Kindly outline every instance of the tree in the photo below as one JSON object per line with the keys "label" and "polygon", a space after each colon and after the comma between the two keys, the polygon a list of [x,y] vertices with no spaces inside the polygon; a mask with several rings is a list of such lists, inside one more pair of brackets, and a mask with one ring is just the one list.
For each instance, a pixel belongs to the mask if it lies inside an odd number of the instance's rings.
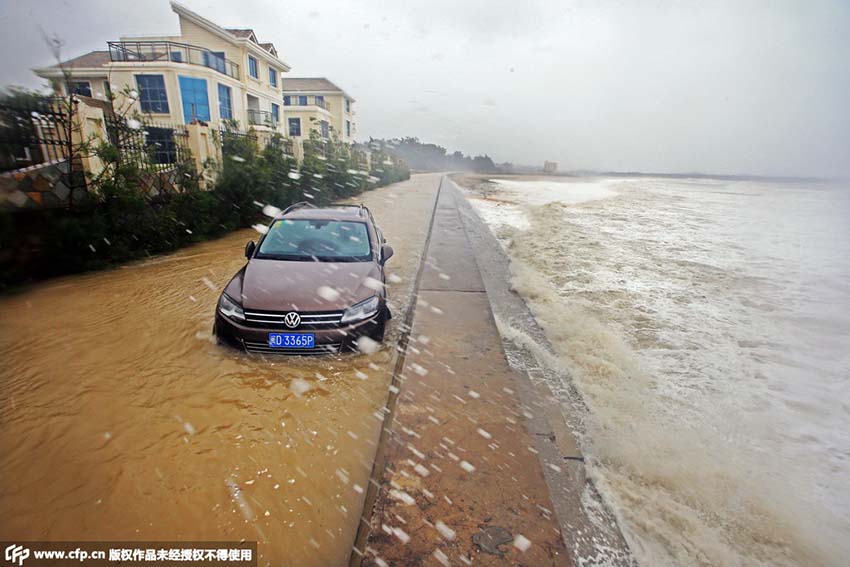
{"label": "tree", "polygon": [[482,173],[493,173],[498,170],[489,156],[478,156],[472,158],[457,150],[449,155],[444,147],[430,143],[424,143],[415,137],[404,137],[406,138],[388,140],[380,139],[370,139],[369,145],[373,152],[378,151],[404,161],[413,169],[428,171],[474,171]]}

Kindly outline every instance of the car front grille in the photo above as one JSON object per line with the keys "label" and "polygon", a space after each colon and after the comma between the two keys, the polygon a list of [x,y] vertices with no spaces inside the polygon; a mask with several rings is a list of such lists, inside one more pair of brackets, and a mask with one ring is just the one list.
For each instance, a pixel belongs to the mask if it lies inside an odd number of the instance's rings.
{"label": "car front grille", "polygon": [[252,327],[275,329],[293,330],[310,329],[330,329],[340,326],[344,311],[304,312],[297,312],[301,318],[301,323],[296,327],[287,327],[284,323],[284,318],[288,312],[260,311],[253,311],[245,310],[245,324]]}
{"label": "car front grille", "polygon": [[259,342],[244,341],[244,346],[248,352],[253,353],[284,355],[322,354],[338,353],[341,347],[341,343],[335,343],[321,344],[317,345],[313,348],[275,348],[269,347],[267,343]]}

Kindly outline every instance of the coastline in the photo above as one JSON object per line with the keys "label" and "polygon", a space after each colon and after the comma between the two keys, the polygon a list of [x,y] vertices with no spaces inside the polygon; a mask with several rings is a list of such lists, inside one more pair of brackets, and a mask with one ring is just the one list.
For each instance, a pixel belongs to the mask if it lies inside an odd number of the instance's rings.
{"label": "coastline", "polygon": [[[444,179],[436,215],[434,241],[430,245],[410,336],[432,336],[431,341],[411,347],[396,378],[400,388],[385,427],[373,482],[379,486],[372,506],[367,508],[351,565],[405,563],[432,553],[439,560],[449,560],[448,552],[487,565],[523,563],[563,565],[603,564],[617,567],[635,564],[617,524],[588,479],[574,430],[562,413],[562,405],[549,389],[543,375],[553,370],[537,363],[528,348],[505,337],[503,320],[523,318],[530,328],[534,320],[524,302],[507,288],[508,259],[452,179]],[[456,464],[444,458],[454,450],[479,467],[455,474]],[[505,536],[508,546],[488,550],[480,539],[496,532]],[[438,471],[437,476],[418,466],[411,459],[425,461]],[[484,440],[469,432],[468,420],[474,423]],[[450,537],[438,526],[445,518]],[[413,540],[405,537],[408,532],[422,534]],[[476,396],[466,401],[465,392],[474,392]],[[498,411],[487,408],[495,403]]]}
{"label": "coastline", "polygon": [[[526,301],[512,287],[511,260],[500,241],[480,216],[464,193],[464,189],[488,192],[481,186],[491,179],[517,179],[537,181],[552,181],[552,176],[494,175],[479,175],[460,174],[451,176],[457,188],[460,213],[476,254],[505,351],[515,371],[528,375],[528,389],[522,393],[541,406],[546,423],[556,434],[557,450],[570,473],[571,482],[564,482],[564,478],[547,469],[547,478],[568,548],[572,550],[578,563],[578,558],[612,566],[636,565],[635,561],[620,527],[621,521],[595,488],[592,475],[587,471],[582,448],[582,438],[586,433],[584,425],[588,409],[574,385],[569,371],[561,362]],[[554,384],[560,385],[557,392],[552,389]]]}

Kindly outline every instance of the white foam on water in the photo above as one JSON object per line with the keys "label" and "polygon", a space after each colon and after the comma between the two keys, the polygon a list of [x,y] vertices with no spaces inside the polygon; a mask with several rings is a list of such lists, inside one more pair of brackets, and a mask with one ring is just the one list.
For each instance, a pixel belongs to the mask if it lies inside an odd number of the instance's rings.
{"label": "white foam on water", "polygon": [[578,204],[607,198],[617,195],[612,187],[617,181],[605,178],[589,180],[582,178],[564,178],[560,181],[521,181],[501,179],[495,179],[491,181],[497,186],[499,194],[521,199],[524,204],[535,206],[539,206],[551,203],[569,204]]}
{"label": "white foam on water", "polygon": [[530,227],[529,213],[536,207],[551,203],[578,204],[606,198],[616,195],[611,187],[615,182],[607,179],[595,180],[565,178],[560,181],[521,181],[501,179],[494,179],[489,182],[491,189],[484,195],[467,192],[476,211],[494,230],[516,229],[525,230]]}
{"label": "white foam on water", "polygon": [[[850,194],[846,187],[700,179],[605,178],[567,183],[561,188],[517,181],[499,182],[485,200],[471,200],[510,254],[514,288],[525,298],[558,355],[552,364],[567,369],[589,409],[585,444],[591,476],[619,519],[631,547],[642,565],[799,566],[844,564],[850,555],[850,394],[850,242]],[[570,196],[570,186],[582,188]]]}

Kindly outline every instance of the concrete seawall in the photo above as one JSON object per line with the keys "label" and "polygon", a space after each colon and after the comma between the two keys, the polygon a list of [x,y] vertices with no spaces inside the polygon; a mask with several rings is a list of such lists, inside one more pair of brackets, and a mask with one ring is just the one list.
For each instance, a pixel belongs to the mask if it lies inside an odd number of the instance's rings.
{"label": "concrete seawall", "polygon": [[[602,511],[589,512],[584,502],[594,492],[585,477],[583,458],[560,410],[544,383],[528,375],[544,372],[533,363],[514,368],[505,352],[521,362],[528,355],[502,341],[490,303],[510,292],[506,284],[507,263],[482,231],[486,231],[452,181],[443,178],[423,262],[418,278],[417,303],[408,323],[411,327],[398,361],[391,403],[373,473],[373,480],[351,565],[577,565],[586,564],[629,565],[632,561],[614,521]],[[520,312],[524,304],[515,296],[506,306]]]}

